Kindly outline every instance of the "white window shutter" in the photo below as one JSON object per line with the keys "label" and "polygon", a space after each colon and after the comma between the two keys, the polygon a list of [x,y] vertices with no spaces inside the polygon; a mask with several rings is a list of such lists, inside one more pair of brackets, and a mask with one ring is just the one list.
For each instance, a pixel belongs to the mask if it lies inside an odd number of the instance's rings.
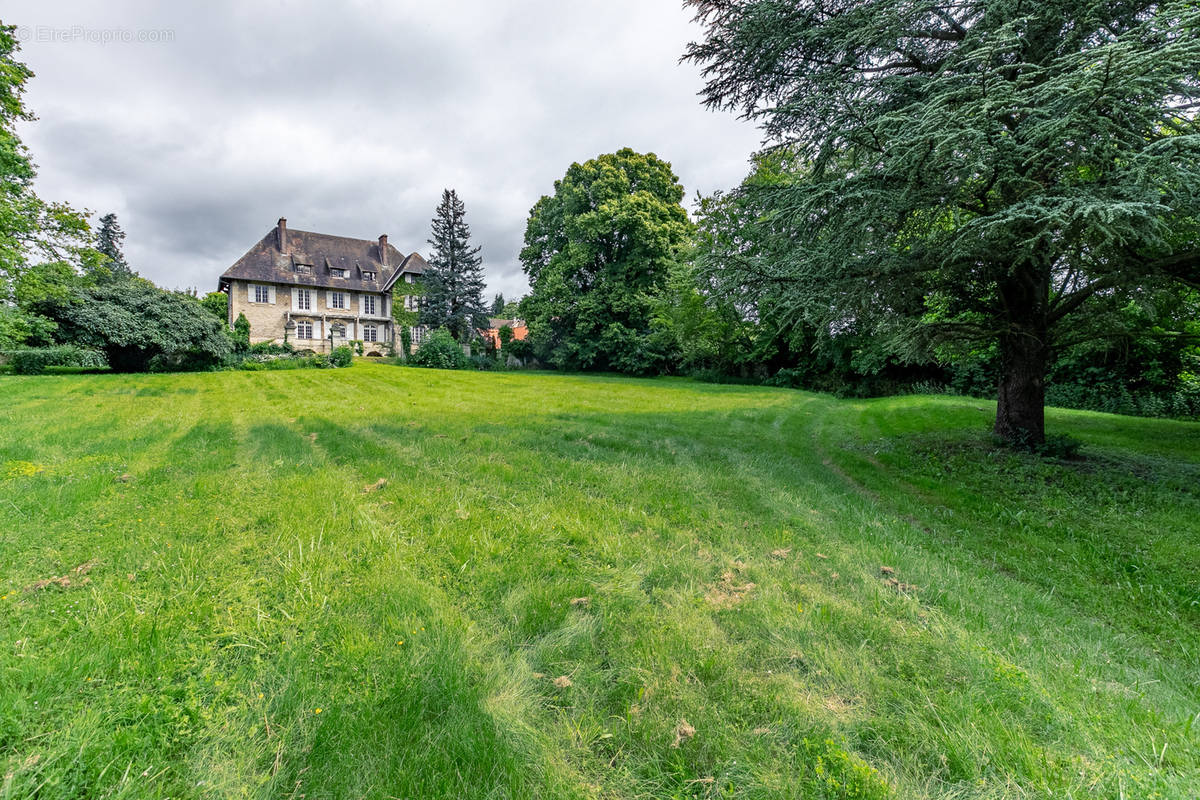
{"label": "white window shutter", "polygon": [[292,287],[292,307],[294,311],[300,311],[299,296],[300,289],[296,287]]}

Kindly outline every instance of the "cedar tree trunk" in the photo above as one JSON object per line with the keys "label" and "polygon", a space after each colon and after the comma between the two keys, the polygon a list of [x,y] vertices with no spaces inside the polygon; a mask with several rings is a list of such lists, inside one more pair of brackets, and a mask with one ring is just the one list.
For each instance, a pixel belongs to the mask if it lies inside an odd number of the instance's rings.
{"label": "cedar tree trunk", "polygon": [[1047,310],[1048,300],[1049,274],[1031,266],[1026,269],[1018,269],[1001,288],[1000,293],[1007,311],[1008,330],[999,337],[1000,371],[998,386],[998,402],[994,433],[1009,444],[1031,446],[1043,444],[1045,440],[1044,414],[1045,392],[1045,378],[1049,347]]}

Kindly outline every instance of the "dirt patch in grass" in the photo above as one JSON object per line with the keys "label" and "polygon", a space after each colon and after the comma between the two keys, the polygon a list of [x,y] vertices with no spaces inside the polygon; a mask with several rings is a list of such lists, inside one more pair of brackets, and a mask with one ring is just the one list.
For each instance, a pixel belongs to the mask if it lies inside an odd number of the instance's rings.
{"label": "dirt patch in grass", "polygon": [[723,574],[720,582],[710,588],[705,599],[713,606],[717,608],[730,608],[742,603],[756,587],[754,582],[739,583],[732,569]]}
{"label": "dirt patch in grass", "polygon": [[676,726],[674,733],[674,740],[671,746],[678,749],[682,744],[696,735],[696,729],[684,719]]}
{"label": "dirt patch in grass", "polygon": [[42,590],[52,586],[57,586],[61,588],[67,588],[73,585],[80,586],[90,583],[90,578],[83,577],[97,565],[98,561],[92,560],[77,566],[65,574],[36,581],[23,588],[25,592],[30,593]]}

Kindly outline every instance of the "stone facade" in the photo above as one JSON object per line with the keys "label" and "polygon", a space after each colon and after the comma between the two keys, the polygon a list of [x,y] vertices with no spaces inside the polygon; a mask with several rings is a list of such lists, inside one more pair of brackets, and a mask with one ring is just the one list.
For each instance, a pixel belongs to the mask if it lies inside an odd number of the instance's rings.
{"label": "stone facade", "polygon": [[354,239],[288,229],[283,219],[220,278],[220,290],[229,294],[228,321],[231,327],[240,314],[250,322],[250,343],[286,341],[300,349],[328,352],[331,348],[354,341],[363,342],[364,352],[383,354],[397,338],[392,315],[392,289],[397,280],[410,283],[424,272],[425,262],[417,252],[404,257],[381,236],[377,241]]}
{"label": "stone facade", "polygon": [[[391,293],[353,292],[231,279],[229,285],[229,325],[242,313],[250,322],[250,343],[286,340],[298,348],[323,352],[349,341],[363,341],[366,352],[370,352],[372,343],[385,350],[394,338],[394,324],[391,318]],[[333,307],[332,295],[340,295],[344,307]],[[289,320],[296,325],[292,330],[286,327]],[[263,303],[263,288],[267,299]]]}

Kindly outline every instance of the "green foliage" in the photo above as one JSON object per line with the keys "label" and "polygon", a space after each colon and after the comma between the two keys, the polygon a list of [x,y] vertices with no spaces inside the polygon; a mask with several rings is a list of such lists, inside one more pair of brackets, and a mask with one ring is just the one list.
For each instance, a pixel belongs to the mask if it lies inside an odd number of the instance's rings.
{"label": "green foliage", "polygon": [[243,313],[239,314],[233,325],[233,334],[232,339],[235,352],[245,352],[249,350],[251,326],[248,320]]}
{"label": "green foliage", "polygon": [[86,213],[77,212],[64,204],[44,201],[33,192],[35,169],[28,151],[16,132],[17,125],[35,119],[23,106],[23,93],[33,72],[15,58],[19,48],[14,25],[0,25],[0,306],[11,303],[19,304],[19,315],[9,315],[6,324],[0,324],[0,337],[7,338],[10,344],[23,342],[46,343],[53,328],[15,297],[16,284],[33,265],[49,262],[54,266],[26,282],[42,283],[61,264],[69,265],[68,270],[86,272],[98,270],[105,259],[94,250]]}
{"label": "green foliage", "polygon": [[508,347],[513,340],[514,332],[511,326],[507,325],[503,325],[497,330],[497,335],[502,349]]}
{"label": "green foliage", "polygon": [[220,364],[231,354],[231,344],[223,326],[190,295],[162,290],[141,279],[124,280],[77,291],[68,302],[46,307],[46,313],[59,325],[59,334],[66,341],[104,352],[110,366],[117,372],[145,371],[152,368],[161,371],[207,369]]}
{"label": "green foliage", "polygon": [[227,324],[229,299],[228,295],[223,292],[210,292],[200,299],[201,305],[223,324]]}
{"label": "green foliage", "polygon": [[335,367],[348,367],[352,363],[354,353],[350,346],[346,345],[342,345],[333,349],[330,355],[330,363]]}
{"label": "green foliage", "polygon": [[882,3],[848,2],[829,9],[759,0],[715,4],[691,0],[706,34],[686,55],[706,68],[705,100],[711,107],[735,109],[762,124],[768,141],[785,143],[795,162],[778,180],[744,185],[787,247],[762,259],[728,246],[729,260],[705,266],[724,292],[750,303],[771,295],[793,316],[826,331],[859,324],[863,333],[892,340],[911,358],[925,358],[931,347],[999,347],[1000,400],[996,431],[1005,438],[1042,437],[1042,385],[1052,349],[1072,318],[1099,322],[1110,294],[1126,295],[1157,279],[1197,283],[1200,206],[1200,136],[1192,109],[1200,94],[1194,66],[1200,62],[1199,7],[1189,0],[1110,5],[1098,1],[1041,5],[971,2],[946,10],[888,0]]}
{"label": "green foliage", "polygon": [[111,212],[100,218],[100,226],[97,236],[96,250],[107,259],[105,266],[109,272],[108,280],[127,280],[135,275],[125,259],[122,249],[125,235],[119,224],[115,213]]}
{"label": "green foliage", "polygon": [[505,348],[503,352],[505,356],[511,356],[520,360],[525,361],[533,356],[533,349],[530,341],[527,337],[526,339],[513,339]]}
{"label": "green foliage", "polygon": [[102,369],[108,365],[102,352],[71,345],[14,350],[0,353],[10,363],[14,374],[35,375],[44,373],[47,367],[60,366],[93,369]]}
{"label": "green foliage", "polygon": [[448,330],[458,341],[467,342],[478,328],[486,328],[487,312],[482,297],[485,284],[479,247],[471,247],[469,227],[465,220],[465,206],[453,189],[446,189],[432,221],[432,233],[429,243],[433,248],[422,281],[424,290],[419,313],[422,324]]}
{"label": "green foliage", "polygon": [[505,365],[495,350],[489,351],[473,353],[469,358],[470,363],[473,368],[482,371],[504,371]]}
{"label": "green foliage", "polygon": [[52,341],[55,324],[39,315],[27,313],[14,306],[0,302],[0,350],[17,348],[23,345],[43,345]]}
{"label": "green foliage", "polygon": [[296,348],[290,343],[278,343],[274,341],[264,341],[249,346],[246,352],[252,355],[285,355],[294,353]]}
{"label": "green foliage", "polygon": [[324,354],[301,355],[296,353],[284,353],[282,354],[248,354],[237,364],[237,368],[246,371],[271,371],[314,368],[323,369],[334,367],[331,358]]}
{"label": "green foliage", "polygon": [[407,324],[400,329],[401,350],[403,358],[407,359],[411,356],[412,350],[412,330]]}
{"label": "green foliage", "polygon": [[497,293],[494,298],[491,307],[490,312],[493,317],[499,317],[503,315],[505,308],[507,304],[502,293]]}
{"label": "green foliage", "polygon": [[438,329],[428,336],[416,351],[407,360],[412,366],[442,369],[469,369],[473,365],[470,359],[463,351],[462,346],[446,329]]}
{"label": "green foliage", "polygon": [[671,358],[665,340],[652,336],[653,296],[665,285],[669,270],[685,245],[692,227],[681,204],[684,192],[670,166],[653,154],[639,154],[628,148],[571,166],[555,186],[555,194],[542,197],[530,212],[521,259],[532,289],[521,305],[535,353],[543,361],[564,369],[616,370],[639,375],[668,369]]}

